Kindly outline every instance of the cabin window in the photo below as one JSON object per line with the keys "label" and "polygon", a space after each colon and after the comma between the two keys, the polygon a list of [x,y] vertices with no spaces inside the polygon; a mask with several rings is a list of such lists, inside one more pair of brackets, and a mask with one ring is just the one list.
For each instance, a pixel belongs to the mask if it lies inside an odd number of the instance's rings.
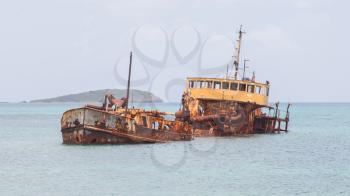
{"label": "cabin window", "polygon": [[205,81],[201,81],[201,88],[212,88],[212,82]]}
{"label": "cabin window", "polygon": [[154,130],[158,130],[159,128],[159,123],[158,122],[154,122],[152,123],[152,127]]}
{"label": "cabin window", "polygon": [[239,90],[242,91],[246,91],[246,84],[239,84]]}
{"label": "cabin window", "polygon": [[256,86],[255,88],[255,92],[256,94],[260,94],[261,90],[261,86]]}
{"label": "cabin window", "polygon": [[215,81],[214,84],[214,89],[221,89],[221,82],[217,81]]}
{"label": "cabin window", "polygon": [[269,96],[269,87],[267,87],[266,97],[267,96]]}
{"label": "cabin window", "polygon": [[231,83],[230,88],[230,90],[237,90],[238,88],[238,83]]}
{"label": "cabin window", "polygon": [[265,97],[266,93],[266,87],[262,87],[261,90],[260,94],[264,95]]}
{"label": "cabin window", "polygon": [[248,85],[247,91],[250,93],[254,93],[254,85]]}
{"label": "cabin window", "polygon": [[212,88],[213,84],[212,86],[213,82],[211,81],[206,82],[208,83],[208,88]]}
{"label": "cabin window", "polygon": [[189,81],[189,88],[193,88],[194,86],[194,81]]}
{"label": "cabin window", "polygon": [[201,82],[199,81],[195,81],[194,84],[194,88],[200,88]]}
{"label": "cabin window", "polygon": [[222,85],[222,89],[229,89],[229,83],[227,82],[223,82]]}

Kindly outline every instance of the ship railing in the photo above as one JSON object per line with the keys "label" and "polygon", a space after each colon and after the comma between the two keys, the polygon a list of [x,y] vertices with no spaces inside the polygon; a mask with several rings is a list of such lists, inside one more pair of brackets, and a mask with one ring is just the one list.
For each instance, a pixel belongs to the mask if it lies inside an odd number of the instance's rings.
{"label": "ship railing", "polygon": [[285,110],[281,109],[280,108],[280,103],[278,102],[272,106],[267,108],[268,110],[268,112],[266,112],[266,119],[268,119],[268,124],[271,124],[271,126],[269,126],[271,130],[269,131],[276,132],[284,131],[286,132],[288,131],[288,127],[290,111],[289,111],[291,104],[289,103],[288,102]]}

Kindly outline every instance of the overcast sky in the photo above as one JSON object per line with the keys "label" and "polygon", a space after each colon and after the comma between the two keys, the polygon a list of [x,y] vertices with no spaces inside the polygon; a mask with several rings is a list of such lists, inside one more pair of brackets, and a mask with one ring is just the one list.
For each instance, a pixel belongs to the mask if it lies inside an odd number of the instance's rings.
{"label": "overcast sky", "polygon": [[271,83],[271,101],[310,102],[350,102],[350,95],[348,78],[350,74],[349,61],[350,32],[349,17],[350,2],[345,0],[178,0],[130,0],[126,1],[110,0],[16,0],[6,1],[2,0],[0,6],[0,101],[20,101],[51,97],[91,90],[110,88],[125,88],[125,81],[128,65],[128,54],[131,49],[135,52],[132,87],[143,90],[149,90],[167,101],[179,101],[183,88],[181,84],[186,76],[223,76],[226,72],[225,64],[230,63],[238,30],[241,23],[246,33],[243,38],[242,59],[249,59],[249,75],[254,69],[258,80],[264,82],[268,79]]}

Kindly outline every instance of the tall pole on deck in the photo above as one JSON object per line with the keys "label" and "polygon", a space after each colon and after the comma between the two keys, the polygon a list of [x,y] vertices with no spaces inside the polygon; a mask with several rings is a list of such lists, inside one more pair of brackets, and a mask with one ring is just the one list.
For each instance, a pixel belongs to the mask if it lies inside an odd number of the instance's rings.
{"label": "tall pole on deck", "polygon": [[233,62],[235,70],[234,79],[237,80],[238,70],[239,70],[240,58],[240,54],[241,46],[242,36],[244,32],[242,30],[242,24],[240,27],[238,40],[236,40],[235,56],[233,57],[235,57],[234,64]]}
{"label": "tall pole on deck", "polygon": [[128,76],[127,91],[126,103],[125,108],[125,114],[127,114],[128,110],[129,97],[130,87],[131,72],[132,64],[132,52],[130,52],[129,68]]}

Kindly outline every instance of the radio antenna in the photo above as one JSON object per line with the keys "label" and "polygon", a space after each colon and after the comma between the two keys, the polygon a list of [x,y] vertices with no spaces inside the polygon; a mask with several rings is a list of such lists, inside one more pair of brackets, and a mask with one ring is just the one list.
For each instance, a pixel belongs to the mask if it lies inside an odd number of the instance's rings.
{"label": "radio antenna", "polygon": [[234,57],[235,59],[233,64],[234,66],[235,71],[234,78],[236,80],[237,80],[238,70],[239,70],[240,58],[240,52],[241,48],[242,36],[245,32],[242,31],[242,25],[240,25],[240,29],[238,33],[239,35],[238,40],[236,40],[235,54]]}

